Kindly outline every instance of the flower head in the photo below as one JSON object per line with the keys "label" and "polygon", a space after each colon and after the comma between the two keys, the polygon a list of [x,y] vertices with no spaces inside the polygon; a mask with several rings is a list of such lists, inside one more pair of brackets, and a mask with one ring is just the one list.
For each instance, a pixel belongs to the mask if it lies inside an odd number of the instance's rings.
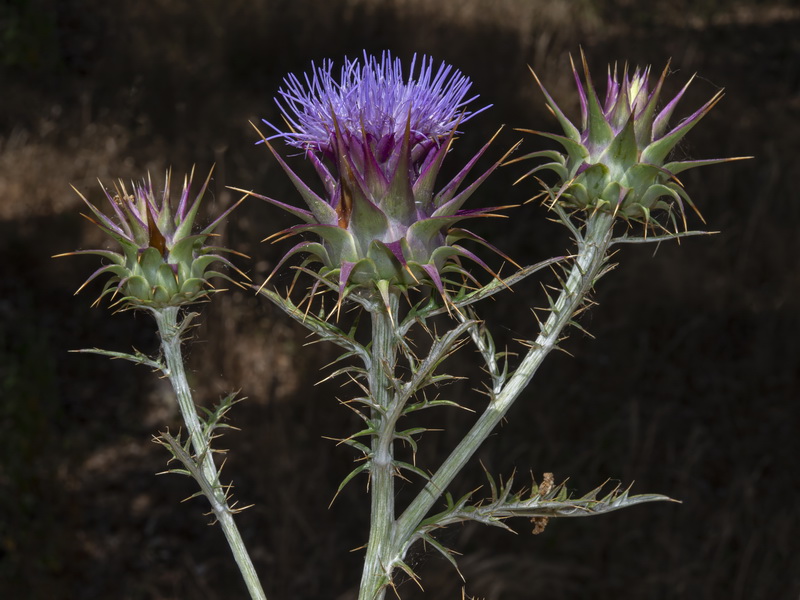
{"label": "flower head", "polygon": [[[416,55],[405,78],[400,59],[393,59],[387,51],[380,59],[364,54],[363,64],[358,60],[346,60],[337,80],[333,74],[333,62],[328,60],[305,76],[303,82],[295,75],[288,75],[276,101],[292,131],[276,135],[293,146],[335,159],[340,150],[348,151],[363,170],[364,152],[360,145],[367,145],[386,176],[390,176],[398,157],[397,149],[402,143],[408,128],[413,166],[420,167],[431,152],[437,148],[457,127],[475,114],[464,108],[477,97],[466,98],[471,85],[470,79],[443,62],[434,72],[433,58],[421,57],[418,74]],[[337,129],[344,147],[337,145]]]}
{"label": "flower head", "polygon": [[170,175],[168,171],[163,192],[157,197],[150,179],[133,184],[130,193],[121,179],[115,185],[113,193],[104,188],[104,192],[113,212],[109,217],[78,192],[97,220],[87,217],[121,246],[121,252],[100,249],[78,251],[58,256],[86,254],[98,255],[110,261],[91,275],[78,291],[95,278],[106,273],[112,274],[98,300],[107,294],[123,294],[118,302],[129,308],[178,306],[198,301],[208,294],[208,279],[214,277],[231,278],[216,271],[207,271],[212,264],[220,262],[235,269],[230,262],[218,253],[231,250],[206,245],[206,241],[216,227],[239,203],[231,207],[210,224],[197,233],[192,232],[201,201],[211,177],[210,173],[197,196],[190,200],[191,175],[185,178],[180,199],[174,213],[170,197]]}
{"label": "flower head", "polygon": [[565,148],[565,153],[549,150],[536,152],[520,158],[543,157],[552,161],[533,169],[529,174],[542,170],[552,170],[559,176],[559,182],[547,191],[552,201],[577,209],[607,211],[623,217],[649,223],[652,211],[662,209],[672,213],[672,201],[678,206],[685,222],[684,202],[695,207],[676,175],[689,169],[736,159],[718,159],[667,162],[668,155],[680,141],[713,107],[722,97],[721,90],[692,114],[670,130],[668,123],[679,101],[692,81],[687,82],[674,98],[659,110],[658,105],[661,90],[668,71],[668,64],[654,86],[650,87],[650,68],[636,68],[631,75],[626,65],[621,75],[609,67],[605,98],[602,104],[592,82],[583,53],[584,84],[573,62],[572,67],[581,105],[581,129],[570,122],[537,78],[550,110],[558,120],[564,132],[564,136],[535,131],[531,133],[555,140]]}
{"label": "flower head", "polygon": [[290,256],[301,251],[308,256],[307,262],[322,262],[319,277],[337,282],[341,299],[354,288],[377,289],[385,299],[388,287],[404,289],[423,283],[433,285],[445,297],[443,273],[455,272],[474,280],[458,261],[460,257],[468,258],[487,268],[482,260],[456,242],[467,238],[486,243],[472,233],[452,226],[467,218],[491,214],[492,209],[461,210],[463,204],[499,162],[459,194],[458,189],[472,167],[489,145],[484,146],[451,182],[434,195],[435,180],[459,125],[477,113],[466,110],[471,80],[444,63],[435,70],[431,58],[412,61],[407,77],[400,61],[387,52],[379,58],[365,54],[362,60],[346,60],[337,79],[333,74],[333,64],[328,60],[301,78],[289,75],[277,101],[291,130],[272,136],[304,150],[322,180],[325,192],[321,197],[301,181],[264,139],[305,200],[309,210],[294,207],[263,196],[258,196],[300,217],[306,223],[281,231],[281,239],[309,231],[322,240],[300,242],[285,255],[276,269]]}

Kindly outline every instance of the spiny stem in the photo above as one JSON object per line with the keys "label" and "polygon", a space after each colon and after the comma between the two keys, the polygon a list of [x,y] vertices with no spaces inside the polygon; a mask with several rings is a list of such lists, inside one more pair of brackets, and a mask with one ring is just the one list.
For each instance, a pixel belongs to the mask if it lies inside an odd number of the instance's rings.
{"label": "spiny stem", "polygon": [[580,308],[604,266],[608,248],[612,241],[613,216],[598,211],[587,219],[584,236],[578,240],[578,254],[563,288],[537,338],[518,368],[491,402],[468,433],[439,468],[425,487],[397,520],[393,560],[401,560],[410,546],[416,539],[415,534],[421,522],[455,477],[503,418],[513,403],[529,383],[546,357],[557,344],[563,330]]}
{"label": "spiny stem", "polygon": [[371,311],[372,325],[372,340],[368,379],[371,399],[375,406],[370,412],[377,434],[373,436],[370,463],[371,520],[369,538],[358,600],[382,600],[385,595],[385,589],[390,580],[393,565],[388,561],[393,545],[395,517],[394,465],[393,446],[395,423],[391,377],[394,373],[397,347],[395,329],[398,313],[399,299],[396,293],[390,293],[388,310],[379,302]]}
{"label": "spiny stem", "polygon": [[158,326],[166,367],[165,371],[175,392],[181,413],[197,459],[201,466],[202,475],[213,490],[214,494],[206,494],[216,517],[220,524],[242,575],[252,600],[267,600],[251,559],[233,519],[233,512],[228,504],[225,491],[219,484],[219,473],[214,462],[211,449],[204,433],[202,424],[198,416],[184,368],[181,346],[181,336],[188,321],[178,322],[179,308],[173,307],[151,310]]}

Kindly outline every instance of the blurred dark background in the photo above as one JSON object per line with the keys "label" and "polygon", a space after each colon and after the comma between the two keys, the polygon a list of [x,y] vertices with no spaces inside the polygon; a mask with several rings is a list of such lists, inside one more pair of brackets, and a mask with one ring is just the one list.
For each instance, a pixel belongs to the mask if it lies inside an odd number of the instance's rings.
{"label": "blurred dark background", "polygon": [[[581,321],[596,339],[574,330],[564,353],[553,357],[478,456],[494,474],[553,472],[579,494],[610,478],[682,500],[683,504],[650,504],[592,519],[558,520],[534,538],[526,521],[513,523],[520,535],[475,526],[455,527],[442,534],[445,544],[459,551],[467,595],[490,600],[608,598],[796,599],[800,593],[799,419],[800,277],[793,245],[800,232],[800,205],[792,177],[800,174],[800,11],[794,1],[710,0],[639,3],[632,0],[335,0],[218,0],[109,3],[96,0],[2,0],[0,12],[0,597],[40,599],[235,599],[246,595],[220,530],[209,526],[204,499],[178,503],[194,492],[193,482],[162,472],[167,456],[150,436],[179,422],[168,385],[140,366],[67,351],[83,347],[156,351],[149,317],[89,307],[99,286],[71,295],[97,264],[89,258],[51,259],[52,254],[103,244],[98,231],[78,215],[82,206],[69,184],[99,202],[98,179],[160,177],[170,164],[178,176],[196,164],[201,175],[216,163],[209,208],[217,212],[236,199],[225,186],[243,187],[294,203],[299,200],[247,121],[279,120],[272,98],[286,73],[307,70],[311,61],[390,49],[405,59],[417,51],[451,63],[474,79],[474,91],[494,107],[470,122],[449,159],[451,174],[503,123],[508,125],[490,151],[485,167],[521,136],[513,128],[556,129],[526,67],[530,64],[570,115],[578,114],[567,56],[583,47],[599,82],[609,61],[652,64],[656,72],[672,57],[667,93],[673,94],[693,72],[699,73],[676,116],[686,116],[723,86],[727,95],[677,150],[685,158],[755,155],[754,160],[690,171],[683,180],[716,236],[619,250],[616,270],[600,282],[595,306]],[[337,382],[313,386],[336,351],[321,344],[305,349],[305,333],[263,300],[236,290],[203,307],[204,321],[187,353],[198,401],[208,405],[235,388],[249,399],[233,409],[226,470],[241,503],[256,504],[238,519],[270,599],[353,599],[359,576],[368,520],[365,479],[358,479],[328,508],[335,487],[353,467],[354,453],[322,437],[347,435],[359,423],[334,399],[352,393]],[[480,231],[523,264],[565,252],[569,241],[541,207],[529,203],[503,223],[480,223]],[[263,280],[284,248],[259,241],[292,221],[276,209],[248,199],[223,230],[225,243],[254,258],[238,262],[256,281]],[[503,343],[534,335],[529,303],[542,301],[535,282],[482,308]],[[446,561],[420,547],[408,558],[423,578],[424,594],[408,581],[399,587],[403,598],[461,598],[462,581]],[[430,418],[445,431],[424,436],[417,464],[433,469],[470,424],[472,415],[442,411]],[[510,186],[525,168],[518,165],[498,170],[474,202],[487,205],[520,203],[536,193],[532,182]],[[471,378],[442,391],[480,408]],[[458,493],[484,482],[477,459],[453,487]],[[450,362],[455,373],[475,372],[477,358],[467,349]],[[527,136],[522,149],[532,151],[546,144]]]}

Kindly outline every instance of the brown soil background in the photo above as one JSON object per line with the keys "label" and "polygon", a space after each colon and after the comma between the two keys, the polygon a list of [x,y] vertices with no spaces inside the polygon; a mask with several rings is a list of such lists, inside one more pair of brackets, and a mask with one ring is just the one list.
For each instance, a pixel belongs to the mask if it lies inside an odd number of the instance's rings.
{"label": "brown soil background", "polygon": [[[794,3],[718,0],[637,3],[630,0],[477,0],[453,1],[301,0],[108,3],[95,0],[17,0],[0,5],[0,567],[0,597],[38,599],[232,599],[246,596],[219,529],[206,526],[204,500],[178,503],[194,491],[192,482],[173,475],[157,477],[167,458],[150,436],[178,423],[168,386],[139,366],[66,351],[83,347],[156,349],[151,323],[146,316],[89,308],[97,285],[75,298],[71,294],[96,265],[90,258],[50,260],[52,254],[102,244],[69,184],[99,201],[97,179],[132,178],[217,165],[210,207],[217,211],[235,199],[224,186],[245,187],[295,203],[298,199],[247,123],[278,119],[272,98],[286,72],[306,71],[311,61],[391,48],[401,58],[418,51],[452,63],[474,79],[474,91],[494,107],[470,123],[448,162],[455,170],[503,123],[508,125],[490,153],[497,157],[520,136],[512,128],[555,129],[525,65],[531,65],[570,114],[577,114],[567,57],[583,46],[599,80],[608,61],[661,65],[673,58],[668,93],[699,72],[682,106],[684,116],[723,86],[727,96],[677,151],[692,158],[755,154],[754,160],[692,171],[683,179],[716,236],[660,246],[623,248],[617,256],[620,266],[598,286],[597,305],[581,322],[596,338],[574,332],[565,347],[575,356],[555,355],[478,456],[494,474],[552,471],[578,493],[610,478],[682,500],[683,504],[651,504],[597,518],[555,521],[534,538],[527,522],[516,523],[519,535],[472,525],[444,531],[443,542],[459,551],[467,595],[494,600],[605,598],[796,599],[800,593],[799,410],[800,272],[792,249],[800,231],[800,204],[792,181],[800,172],[800,12]],[[329,510],[333,490],[352,467],[353,453],[323,438],[354,432],[354,417],[333,399],[348,393],[335,383],[313,386],[336,351],[321,344],[305,349],[305,334],[265,302],[235,290],[203,308],[204,322],[188,352],[197,399],[207,405],[234,388],[249,398],[232,411],[227,471],[243,504],[255,503],[239,520],[270,599],[354,598],[359,575],[368,517],[364,479],[349,485]],[[522,263],[564,253],[568,240],[541,208],[528,204],[503,223],[481,223],[480,232]],[[256,281],[266,276],[282,248],[258,243],[291,219],[252,199],[235,212],[224,232],[224,242],[254,258],[239,263]],[[533,282],[483,308],[503,344],[534,331],[528,304],[542,300]],[[408,581],[400,586],[402,598],[461,598],[462,580],[441,557],[418,547],[409,559],[422,576],[425,593]],[[446,430],[423,437],[417,464],[432,469],[470,424],[470,415],[442,411],[429,422]],[[490,205],[522,202],[535,192],[530,185],[510,186],[523,169],[509,166],[495,174],[475,202]],[[453,486],[457,494],[484,482],[477,461]],[[465,350],[449,363],[454,372],[471,375],[477,358]],[[469,377],[445,392],[477,407]],[[544,143],[526,136],[523,149],[531,151]],[[414,481],[400,491],[402,501],[417,487]]]}

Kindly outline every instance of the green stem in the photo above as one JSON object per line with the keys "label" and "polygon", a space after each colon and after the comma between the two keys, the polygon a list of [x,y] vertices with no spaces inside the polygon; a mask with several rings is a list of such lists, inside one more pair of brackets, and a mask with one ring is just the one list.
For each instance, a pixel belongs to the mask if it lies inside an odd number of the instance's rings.
{"label": "green stem", "polygon": [[370,396],[374,406],[371,411],[371,418],[376,432],[372,439],[372,451],[370,462],[371,523],[359,595],[359,600],[382,600],[385,595],[385,589],[390,580],[393,564],[387,559],[391,556],[394,536],[395,515],[394,466],[393,446],[396,412],[393,407],[392,380],[396,359],[395,324],[397,320],[399,299],[396,293],[390,293],[389,313],[379,301],[371,312],[372,326],[372,342],[368,377]]}
{"label": "green stem", "polygon": [[393,560],[401,560],[410,546],[414,543],[416,530],[427,514],[455,477],[504,417],[513,403],[529,383],[546,357],[557,345],[563,330],[583,303],[587,294],[603,270],[608,249],[612,241],[613,215],[597,212],[587,219],[584,236],[578,240],[578,253],[563,288],[535,342],[515,372],[496,395],[471,429],[439,468],[425,487],[397,520]]}
{"label": "green stem", "polygon": [[233,512],[228,504],[225,491],[220,484],[218,471],[195,406],[185,372],[181,348],[181,336],[188,321],[178,322],[179,308],[175,307],[151,310],[157,323],[166,366],[166,373],[174,389],[182,416],[203,476],[215,493],[207,496],[213,511],[222,528],[251,597],[254,600],[267,600],[252,562],[233,518]]}

